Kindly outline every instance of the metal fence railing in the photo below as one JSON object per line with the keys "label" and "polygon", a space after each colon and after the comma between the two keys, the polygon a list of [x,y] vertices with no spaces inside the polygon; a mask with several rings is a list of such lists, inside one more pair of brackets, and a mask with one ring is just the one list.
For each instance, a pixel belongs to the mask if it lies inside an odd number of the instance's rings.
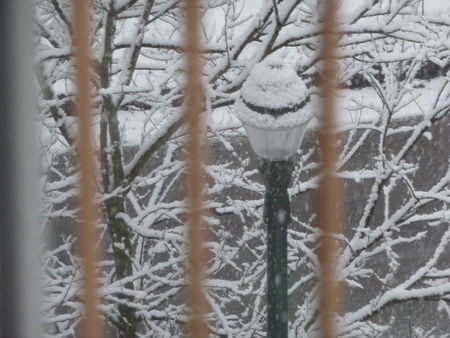
{"label": "metal fence railing", "polygon": [[[0,160],[0,338],[55,337],[269,337],[273,338],[396,335],[408,332],[417,336],[444,335],[448,330],[450,217],[448,147],[450,92],[448,76],[450,61],[445,37],[450,37],[450,23],[445,17],[445,1],[366,1],[352,8],[353,1],[253,0],[15,0],[0,4],[3,49],[0,58]],[[311,120],[304,147],[299,146]]]}
{"label": "metal fence railing", "polygon": [[335,316],[339,309],[338,301],[339,295],[339,289],[335,278],[336,274],[334,260],[336,249],[336,242],[332,235],[338,232],[340,196],[338,181],[335,174],[336,163],[338,158],[336,127],[336,109],[337,69],[336,55],[337,51],[336,26],[336,1],[325,1],[323,24],[322,57],[323,61],[322,78],[322,116],[321,127],[319,131],[319,137],[321,152],[323,157],[321,163],[321,173],[322,177],[318,192],[316,207],[318,218],[318,224],[322,231],[321,245],[318,254],[321,267],[321,280],[320,315],[323,338],[331,338],[336,337]]}
{"label": "metal fence railing", "polygon": [[186,162],[187,166],[186,182],[188,205],[188,254],[187,261],[188,281],[189,285],[186,292],[186,299],[190,313],[189,337],[208,338],[208,330],[205,320],[207,309],[207,304],[203,288],[206,268],[206,253],[204,247],[206,228],[204,209],[204,203],[206,187],[205,176],[203,172],[203,166],[205,162],[205,152],[204,129],[201,114],[203,109],[202,70],[200,48],[200,1],[192,0],[186,2],[186,46],[187,80],[185,113],[187,126]]}
{"label": "metal fence railing", "polygon": [[[207,235],[206,225],[204,221],[205,180],[202,169],[205,159],[204,127],[202,122],[201,113],[204,109],[204,94],[201,81],[202,69],[200,47],[200,0],[187,0],[185,8],[185,15],[187,80],[185,114],[185,122],[187,126],[186,162],[187,166],[186,185],[188,205],[188,242],[187,272],[189,284],[185,299],[190,310],[189,337],[201,338],[209,336],[205,317],[207,310],[207,303],[204,290],[206,255],[203,244]],[[90,28],[89,1],[74,1],[74,40],[76,55],[78,90],[76,106],[78,107],[79,125],[78,159],[81,174],[80,189],[80,218],[82,225],[80,239],[80,245],[84,269],[84,312],[82,330],[82,337],[101,337],[101,325],[98,312],[100,302],[97,290],[96,262],[99,256],[97,245],[98,239],[95,222],[99,213],[96,209],[95,194],[95,165],[91,126],[92,104],[90,98],[94,89],[91,83],[90,47],[89,26]],[[333,234],[337,232],[339,199],[340,194],[334,170],[337,156],[335,126],[335,94],[337,78],[336,51],[336,12],[335,1],[326,1],[323,19],[323,41],[322,54],[323,64],[322,99],[322,126],[319,134],[322,159],[322,178],[316,205],[322,234],[319,256],[321,267],[321,295],[320,313],[323,338],[336,337],[335,314],[338,310],[339,289],[336,285],[333,258],[336,250]]]}
{"label": "metal fence railing", "polygon": [[92,84],[92,68],[90,64],[92,59],[90,29],[91,25],[89,1],[74,1],[74,45],[76,51],[77,85],[78,89],[76,99],[76,106],[78,111],[79,123],[77,151],[80,171],[80,187],[79,192],[80,214],[79,218],[81,224],[79,245],[82,258],[83,274],[83,284],[84,314],[81,327],[82,337],[90,338],[101,337],[102,327],[97,313],[100,301],[97,286],[98,276],[96,270],[96,264],[99,259],[98,244],[98,236],[96,223],[99,213],[96,201],[96,176],[92,126],[93,107],[91,99],[91,95],[94,88]]}
{"label": "metal fence railing", "polygon": [[[187,148],[187,169],[186,182],[189,211],[188,222],[189,255],[187,259],[189,287],[186,293],[190,316],[189,335],[197,338],[208,337],[208,330],[204,318],[207,308],[203,288],[204,273],[206,263],[203,245],[206,231],[204,222],[203,205],[205,186],[202,170],[205,156],[205,149],[203,127],[201,120],[202,104],[201,66],[200,55],[199,1],[191,0],[186,2],[186,37],[187,87],[186,122],[188,127]],[[101,326],[97,310],[99,306],[99,300],[96,281],[97,277],[95,264],[98,258],[97,239],[95,220],[98,214],[95,201],[95,167],[91,125],[92,104],[89,98],[93,89],[91,83],[90,50],[88,1],[74,1],[74,42],[77,53],[76,61],[78,85],[77,105],[79,114],[79,139],[78,148],[81,177],[80,186],[80,202],[81,208],[80,219],[82,223],[80,245],[84,269],[84,293],[85,305],[82,329],[83,337],[100,337]],[[319,224],[324,234],[319,255],[322,271],[321,323],[324,338],[335,337],[334,314],[337,310],[338,289],[334,280],[335,272],[332,264],[335,247],[331,234],[336,232],[339,192],[335,176],[333,172],[337,154],[335,147],[336,143],[334,113],[335,108],[336,68],[335,13],[334,1],[327,1],[324,13],[324,35],[322,55],[324,61],[322,89],[323,100],[322,105],[322,128],[319,134],[322,155],[322,182],[319,191],[318,204]]]}

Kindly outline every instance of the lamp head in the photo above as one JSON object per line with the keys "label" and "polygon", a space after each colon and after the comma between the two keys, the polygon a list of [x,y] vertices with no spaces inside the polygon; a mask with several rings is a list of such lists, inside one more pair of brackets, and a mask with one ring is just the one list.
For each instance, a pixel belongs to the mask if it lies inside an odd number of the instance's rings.
{"label": "lamp head", "polygon": [[256,65],[242,86],[241,93],[235,104],[235,113],[243,125],[249,138],[250,143],[255,153],[263,158],[274,161],[286,160],[294,155],[301,143],[311,117],[309,104],[310,98],[307,88],[302,79],[298,76],[293,68],[279,60],[272,59]]}

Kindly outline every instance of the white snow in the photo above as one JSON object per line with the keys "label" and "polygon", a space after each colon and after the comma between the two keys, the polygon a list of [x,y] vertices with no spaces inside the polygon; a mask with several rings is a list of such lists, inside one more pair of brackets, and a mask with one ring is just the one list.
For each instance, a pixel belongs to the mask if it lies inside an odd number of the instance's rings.
{"label": "white snow", "polygon": [[298,76],[293,68],[281,59],[272,59],[258,64],[254,67],[249,76],[242,86],[241,97],[248,103],[261,107],[266,107],[272,109],[276,109],[288,107],[304,102],[308,95],[308,91],[303,81]]}

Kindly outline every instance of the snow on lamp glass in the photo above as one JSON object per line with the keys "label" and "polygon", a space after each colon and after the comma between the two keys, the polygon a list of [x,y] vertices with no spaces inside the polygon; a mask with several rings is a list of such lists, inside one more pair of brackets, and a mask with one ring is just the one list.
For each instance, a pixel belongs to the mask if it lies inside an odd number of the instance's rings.
{"label": "snow on lamp glass", "polygon": [[297,75],[293,68],[285,64],[279,59],[257,64],[253,69],[248,78],[243,84],[240,97],[236,100],[234,112],[244,127],[248,136],[251,145],[256,154],[263,158],[274,161],[287,160],[295,154],[301,143],[311,117],[308,105],[310,98],[308,91],[304,83]]}

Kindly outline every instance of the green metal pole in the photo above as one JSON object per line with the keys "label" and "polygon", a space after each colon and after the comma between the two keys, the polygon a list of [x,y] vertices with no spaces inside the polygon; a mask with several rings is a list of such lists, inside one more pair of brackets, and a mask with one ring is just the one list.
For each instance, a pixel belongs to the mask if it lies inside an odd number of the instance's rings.
{"label": "green metal pole", "polygon": [[287,227],[291,220],[289,195],[287,190],[290,182],[294,165],[292,161],[274,161],[260,160],[259,169],[264,176],[266,187],[264,214],[264,220],[267,226],[267,243],[268,247],[267,256],[267,304],[268,308],[267,321],[267,338],[288,338],[288,277],[287,254]]}

